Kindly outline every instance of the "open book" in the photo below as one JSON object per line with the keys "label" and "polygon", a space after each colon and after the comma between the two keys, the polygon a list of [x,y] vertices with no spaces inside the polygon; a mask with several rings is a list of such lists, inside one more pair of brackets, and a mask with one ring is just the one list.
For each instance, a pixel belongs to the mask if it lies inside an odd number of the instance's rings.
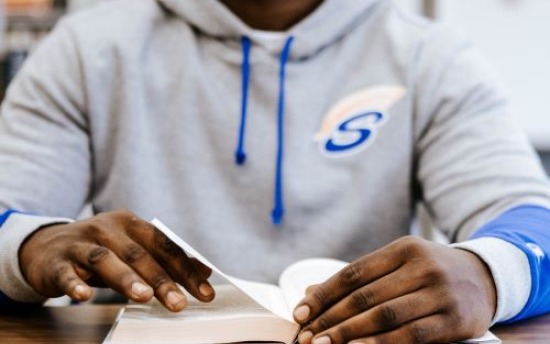
{"label": "open book", "polygon": [[[173,344],[204,344],[250,342],[277,342],[289,344],[294,342],[300,327],[293,319],[292,313],[294,308],[303,297],[308,286],[323,282],[347,265],[347,263],[331,259],[311,259],[300,261],[286,268],[280,277],[278,286],[242,280],[225,274],[158,220],[153,220],[153,224],[189,255],[197,259],[213,270],[213,277],[218,279],[214,285],[216,296],[213,302],[203,304],[186,293],[189,301],[186,309],[180,313],[173,313],[165,309],[158,301],[154,300],[146,304],[131,303],[121,312],[103,344],[148,344],[152,343]],[[501,343],[493,334],[487,333],[484,337],[463,343]]]}

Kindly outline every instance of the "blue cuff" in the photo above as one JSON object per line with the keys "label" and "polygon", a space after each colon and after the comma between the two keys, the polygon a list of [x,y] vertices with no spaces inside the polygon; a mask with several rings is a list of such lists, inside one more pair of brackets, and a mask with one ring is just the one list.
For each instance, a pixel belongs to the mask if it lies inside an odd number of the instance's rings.
{"label": "blue cuff", "polygon": [[1,214],[0,217],[0,228],[1,230],[1,226],[6,222],[9,217],[10,216],[15,213],[22,213],[16,210],[8,210]]}
{"label": "blue cuff", "polygon": [[472,238],[492,237],[504,240],[516,246],[526,254],[529,262],[532,282],[530,295],[526,305],[519,314],[504,323],[509,323],[550,312],[550,209],[538,206],[524,205],[508,211],[475,232]]}

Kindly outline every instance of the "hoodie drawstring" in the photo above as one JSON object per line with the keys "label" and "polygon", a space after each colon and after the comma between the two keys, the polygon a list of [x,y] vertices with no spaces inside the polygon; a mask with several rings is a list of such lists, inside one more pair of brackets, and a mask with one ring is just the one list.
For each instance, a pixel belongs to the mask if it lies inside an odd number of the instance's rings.
{"label": "hoodie drawstring", "polygon": [[242,75],[242,91],[241,114],[241,120],[239,132],[238,143],[237,148],[235,154],[235,161],[237,165],[243,165],[246,160],[246,153],[244,149],[244,142],[246,126],[247,107],[248,99],[249,78],[250,70],[250,64],[249,60],[250,54],[251,42],[248,37],[243,36],[241,40],[243,57],[242,67],[241,71]]}
{"label": "hoodie drawstring", "polygon": [[[277,121],[277,138],[278,142],[277,147],[276,164],[274,188],[274,206],[271,215],[273,225],[281,225],[284,215],[283,180],[284,146],[284,128],[285,106],[285,91],[286,67],[289,57],[294,37],[290,36],[286,41],[280,56],[279,87]],[[244,147],[244,140],[246,128],[246,124],[250,68],[250,56],[251,40],[244,35],[241,40],[242,47],[243,59],[241,71],[242,75],[242,90],[241,113],[241,118],[237,148],[235,154],[235,160],[237,165],[243,165],[246,160],[246,153]]]}
{"label": "hoodie drawstring", "polygon": [[291,35],[286,42],[280,57],[279,86],[278,113],[278,130],[277,128],[278,146],[276,164],[274,195],[274,207],[272,211],[272,220],[273,224],[278,225],[282,223],[284,214],[283,183],[283,167],[284,137],[285,93],[286,66],[290,53],[293,38]]}

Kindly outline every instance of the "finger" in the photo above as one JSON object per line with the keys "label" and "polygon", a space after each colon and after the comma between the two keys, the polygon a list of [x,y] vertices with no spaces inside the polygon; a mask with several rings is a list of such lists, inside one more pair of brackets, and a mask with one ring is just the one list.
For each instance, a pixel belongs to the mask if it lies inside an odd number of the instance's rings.
{"label": "finger", "polygon": [[[175,279],[192,295],[202,301],[208,302],[214,299],[215,295],[215,292],[208,280],[212,273],[211,269],[200,262],[196,259],[188,257],[184,251],[178,247],[179,252],[161,259],[166,263],[166,268]],[[162,242],[159,246],[166,248],[167,245],[176,245],[162,234],[158,232],[162,236],[157,239],[157,243]],[[165,249],[163,252],[167,252]]]}
{"label": "finger", "polygon": [[299,323],[303,324],[314,318],[360,286],[370,283],[396,270],[403,263],[396,252],[395,245],[391,244],[383,248],[365,256],[348,265],[325,282],[316,286],[312,292],[306,295],[304,299],[300,302],[294,312],[295,320]]}
{"label": "finger", "polygon": [[314,292],[314,291],[318,286],[318,284],[313,284],[315,285],[311,285],[306,288],[305,293],[307,295],[308,295]]}
{"label": "finger", "polygon": [[163,264],[164,269],[193,296],[202,301],[211,301],[214,297],[214,291],[207,279],[211,275],[211,270],[199,262],[188,257],[182,249],[151,224],[134,216],[128,219],[125,227],[128,234],[131,238],[143,247],[158,261]]}
{"label": "finger", "polygon": [[377,306],[367,311],[349,319],[314,336],[312,340],[312,344],[318,344],[327,343],[327,337],[331,344],[345,344],[355,339],[365,337],[397,328],[411,321],[425,317],[436,313],[442,309],[441,304],[433,300],[435,295],[427,289],[397,298]]}
{"label": "finger", "polygon": [[212,269],[205,265],[195,258],[190,258],[192,264],[197,275],[201,278],[205,280],[206,280],[211,277],[212,273]]}
{"label": "finger", "polygon": [[62,295],[67,295],[73,299],[79,301],[86,301],[90,299],[93,293],[92,288],[85,283],[79,276],[73,266],[67,262],[57,263],[51,270],[50,281],[47,289],[52,290],[56,290],[57,292],[44,296],[55,297]]}
{"label": "finger", "polygon": [[387,301],[392,300],[411,293],[417,290],[422,286],[421,281],[405,271],[404,268],[396,271],[354,291],[343,299],[313,320],[305,329],[313,333],[319,333],[328,329],[346,320],[351,318]]}
{"label": "finger", "polygon": [[188,290],[190,294],[202,301],[210,301],[214,298],[215,293],[213,288],[207,279],[212,273],[211,269],[199,262],[198,260],[190,258],[183,250],[160,231],[156,229],[154,231],[154,241],[148,242],[153,244],[150,249],[154,252],[155,256],[166,264],[166,268],[176,280]]}
{"label": "finger", "polygon": [[[184,297],[180,289],[172,279],[167,271],[151,256],[147,250],[140,245],[124,235],[105,239],[112,251],[124,262],[128,265],[149,285],[153,288],[155,296],[160,300],[165,300],[165,304],[170,308],[179,311],[181,307],[173,308],[179,302],[177,298]],[[176,295],[170,294],[175,292]]]}
{"label": "finger", "polygon": [[350,344],[377,344],[381,343],[394,344],[419,344],[442,343],[448,343],[471,338],[458,333],[453,327],[452,323],[447,316],[440,314],[436,314],[431,316],[411,322],[393,331],[378,334],[368,337],[353,340]]}
{"label": "finger", "polygon": [[[103,246],[85,243],[75,244],[69,255],[83,268],[91,272],[105,283],[109,287],[115,290],[128,298],[138,302],[147,302],[153,297],[154,293],[153,289],[130,267],[122,261],[109,249]],[[164,294],[163,300],[167,298]],[[174,288],[177,288],[174,283]]]}

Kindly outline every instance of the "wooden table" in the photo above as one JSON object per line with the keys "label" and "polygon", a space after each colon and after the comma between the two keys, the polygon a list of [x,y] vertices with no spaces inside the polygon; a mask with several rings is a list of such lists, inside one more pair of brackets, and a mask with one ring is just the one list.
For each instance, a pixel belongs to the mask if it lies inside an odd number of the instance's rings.
{"label": "wooden table", "polygon": [[[30,314],[26,312],[19,315],[0,315],[0,343],[21,344],[31,343],[36,344],[62,344],[66,343],[77,344],[100,344],[108,332],[121,306],[109,305],[85,305],[78,306],[55,308],[46,307],[37,309]],[[550,344],[550,315],[530,320],[510,326],[501,328],[497,328],[492,331],[501,338],[505,344]]]}
{"label": "wooden table", "polygon": [[45,307],[36,309],[31,312],[26,312],[13,316],[0,315],[0,343],[13,344],[25,344],[29,343],[42,344],[97,344],[102,343],[118,313],[121,307],[120,305],[85,305],[81,306],[57,307]]}

